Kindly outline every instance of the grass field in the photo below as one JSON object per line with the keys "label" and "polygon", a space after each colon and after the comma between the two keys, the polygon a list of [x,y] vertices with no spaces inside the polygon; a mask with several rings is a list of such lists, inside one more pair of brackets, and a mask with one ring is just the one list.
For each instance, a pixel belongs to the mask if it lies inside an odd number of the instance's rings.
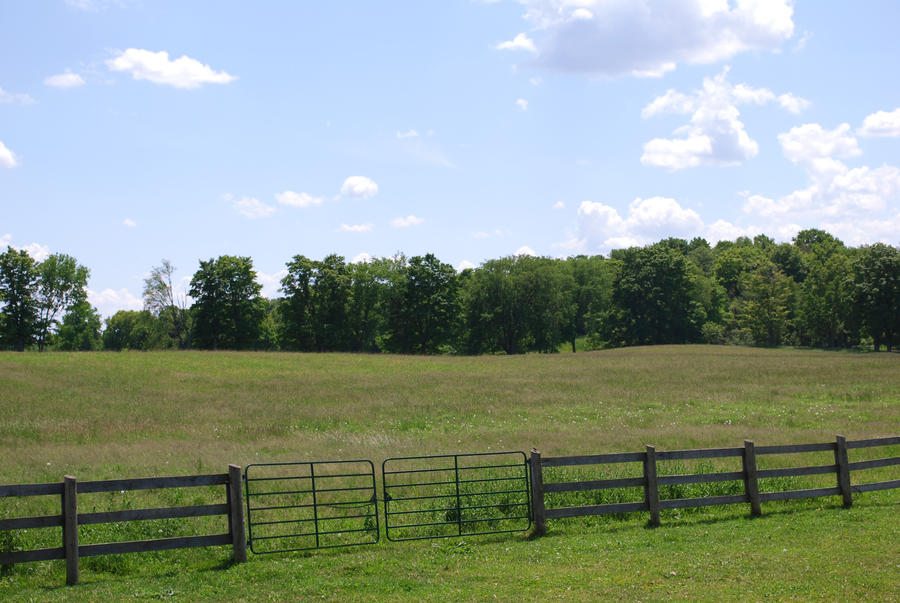
{"label": "grass field", "polygon": [[[393,456],[528,449],[534,445],[546,455],[639,451],[648,443],[662,449],[741,445],[745,438],[762,445],[832,441],[837,433],[856,439],[900,434],[900,355],[696,346],[661,346],[575,354],[481,357],[425,357],[231,353],[0,354],[0,484],[57,481],[66,473],[84,480],[225,471],[226,464],[367,458],[376,462]],[[20,565],[0,575],[0,599],[220,598],[429,599],[658,599],[869,598],[888,601],[900,599],[900,490],[857,495],[853,509],[840,509],[838,498],[763,504],[763,518],[750,520],[742,506],[664,513],[662,528],[645,529],[643,514],[620,519],[575,519],[551,523],[549,537],[531,542],[518,535],[397,543],[305,554],[253,556],[247,565],[229,566],[227,548],[93,558],[83,562],[81,586],[66,589],[61,561]],[[135,525],[110,525],[82,536],[83,541],[138,537]],[[51,501],[14,504],[0,501],[0,517],[19,516],[33,504],[59,504]],[[95,504],[141,507],[151,503],[109,495]],[[179,527],[148,522],[148,529],[167,532]]]}

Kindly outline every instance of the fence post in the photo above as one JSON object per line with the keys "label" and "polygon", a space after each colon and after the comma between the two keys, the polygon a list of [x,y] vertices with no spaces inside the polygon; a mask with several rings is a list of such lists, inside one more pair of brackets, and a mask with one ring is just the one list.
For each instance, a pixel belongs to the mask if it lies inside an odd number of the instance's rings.
{"label": "fence post", "polygon": [[834,453],[835,463],[837,467],[837,477],[838,487],[840,488],[843,500],[843,506],[848,507],[852,506],[852,500],[849,464],[848,456],[845,437],[841,435],[836,435],[836,445]]}
{"label": "fence post", "polygon": [[229,520],[233,549],[233,560],[238,563],[247,561],[245,529],[241,467],[230,463],[229,468],[229,482],[228,486],[229,504]]}
{"label": "fence post", "polygon": [[760,516],[761,512],[760,499],[758,485],[758,478],[755,448],[754,442],[749,440],[744,440],[744,447],[743,464],[745,491],[751,506],[751,516]]}
{"label": "fence post", "polygon": [[77,481],[75,477],[67,475],[64,478],[64,485],[62,498],[63,524],[63,545],[66,562],[66,583],[70,586],[78,584],[79,580],[79,558],[77,504]]}
{"label": "fence post", "polygon": [[534,524],[533,536],[542,536],[546,534],[546,526],[543,481],[541,455],[539,451],[532,447],[530,454],[530,471],[532,495],[532,513]]}
{"label": "fence post", "polygon": [[660,526],[660,514],[656,462],[655,446],[647,445],[644,463],[645,493],[645,501],[650,514],[650,526]]}

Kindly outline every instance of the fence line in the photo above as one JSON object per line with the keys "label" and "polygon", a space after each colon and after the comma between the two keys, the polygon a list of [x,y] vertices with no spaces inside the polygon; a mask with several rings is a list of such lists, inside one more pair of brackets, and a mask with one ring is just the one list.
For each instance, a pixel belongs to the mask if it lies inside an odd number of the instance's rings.
{"label": "fence line", "polygon": [[[754,442],[746,440],[743,447],[658,451],[649,444],[644,452],[637,452],[543,458],[538,450],[532,448],[530,460],[533,496],[532,509],[535,536],[546,533],[546,520],[572,517],[635,512],[649,512],[649,525],[660,525],[660,509],[693,508],[715,505],[750,504],[751,515],[760,516],[762,502],[840,495],[845,507],[852,506],[852,493],[900,488],[900,480],[851,485],[851,471],[900,465],[900,456],[849,463],[847,449],[900,445],[900,436],[847,442],[844,436],[838,435],[834,443],[766,446],[755,446]],[[643,477],[548,483],[544,482],[543,468],[632,463],[642,463]],[[640,502],[613,503],[572,507],[546,508],[545,493],[552,493],[615,489],[642,486],[644,500]],[[657,476],[657,465],[659,461],[723,458],[741,457],[742,471]],[[743,494],[689,498],[659,499],[659,486],[741,480],[744,484]],[[812,466],[758,470],[757,456],[833,451],[835,464]],[[835,487],[767,492],[759,492],[759,479],[812,475],[833,474],[837,477]]]}
{"label": "fence line", "polygon": [[[77,584],[79,580],[79,557],[200,547],[229,545],[233,547],[233,557],[236,562],[246,561],[241,471],[239,466],[229,464],[229,473],[220,474],[78,482],[74,476],[65,476],[63,483],[10,485],[0,486],[0,498],[54,495],[61,495],[61,514],[0,520],[0,531],[62,526],[62,547],[0,553],[0,565],[57,559],[66,559],[67,585]],[[78,545],[78,526],[116,522],[209,516],[225,515],[228,519],[228,533],[96,544]],[[211,486],[226,485],[226,502],[219,504],[128,510],[78,514],[78,494],[155,489]]]}

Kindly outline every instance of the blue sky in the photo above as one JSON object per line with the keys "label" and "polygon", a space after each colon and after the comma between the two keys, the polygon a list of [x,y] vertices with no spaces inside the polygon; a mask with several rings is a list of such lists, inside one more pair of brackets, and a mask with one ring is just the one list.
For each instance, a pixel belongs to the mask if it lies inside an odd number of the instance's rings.
{"label": "blue sky", "polygon": [[0,241],[41,257],[54,252],[70,253],[91,270],[90,299],[106,316],[119,309],[139,309],[143,277],[165,257],[179,268],[177,276],[188,281],[201,260],[225,254],[252,256],[266,295],[275,296],[285,263],[297,253],[316,259],[337,252],[348,259],[432,252],[458,269],[519,252],[559,257],[652,242],[668,236],[717,240],[762,233],[787,242],[800,228],[824,228],[852,245],[900,242],[900,35],[900,4],[893,1],[847,2],[803,1],[465,0],[368,2],[183,2],[116,0],[0,1]]}

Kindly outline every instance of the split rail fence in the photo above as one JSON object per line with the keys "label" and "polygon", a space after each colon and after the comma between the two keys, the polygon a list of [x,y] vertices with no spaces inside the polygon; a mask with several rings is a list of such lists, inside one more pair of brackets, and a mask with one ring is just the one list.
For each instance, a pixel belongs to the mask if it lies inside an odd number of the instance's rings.
{"label": "split rail fence", "polygon": [[[546,533],[546,520],[562,518],[635,512],[649,512],[649,525],[660,525],[660,510],[735,504],[750,504],[751,515],[761,515],[761,502],[833,496],[841,496],[844,506],[852,506],[852,493],[900,488],[900,479],[852,485],[850,472],[900,464],[900,457],[895,457],[849,462],[848,449],[890,446],[900,444],[900,437],[895,437],[850,441],[838,435],[835,442],[793,445],[757,446],[749,440],[741,447],[660,451],[649,445],[644,452],[637,452],[542,458],[540,452],[533,449],[530,458],[534,526],[536,535]],[[598,465],[619,465],[626,463],[642,463],[642,475],[637,477],[549,483],[544,482],[544,468]],[[546,494],[616,489],[621,488],[643,488],[643,500],[571,507],[546,508]],[[677,461],[734,457],[741,458],[741,471],[667,475],[658,475],[658,462],[663,461]],[[716,482],[743,481],[743,493],[692,498],[659,499],[659,486]],[[811,452],[833,452],[834,464],[759,470],[757,466],[758,456],[806,453]],[[816,475],[835,474],[837,484],[832,487],[760,492],[759,479]]]}

